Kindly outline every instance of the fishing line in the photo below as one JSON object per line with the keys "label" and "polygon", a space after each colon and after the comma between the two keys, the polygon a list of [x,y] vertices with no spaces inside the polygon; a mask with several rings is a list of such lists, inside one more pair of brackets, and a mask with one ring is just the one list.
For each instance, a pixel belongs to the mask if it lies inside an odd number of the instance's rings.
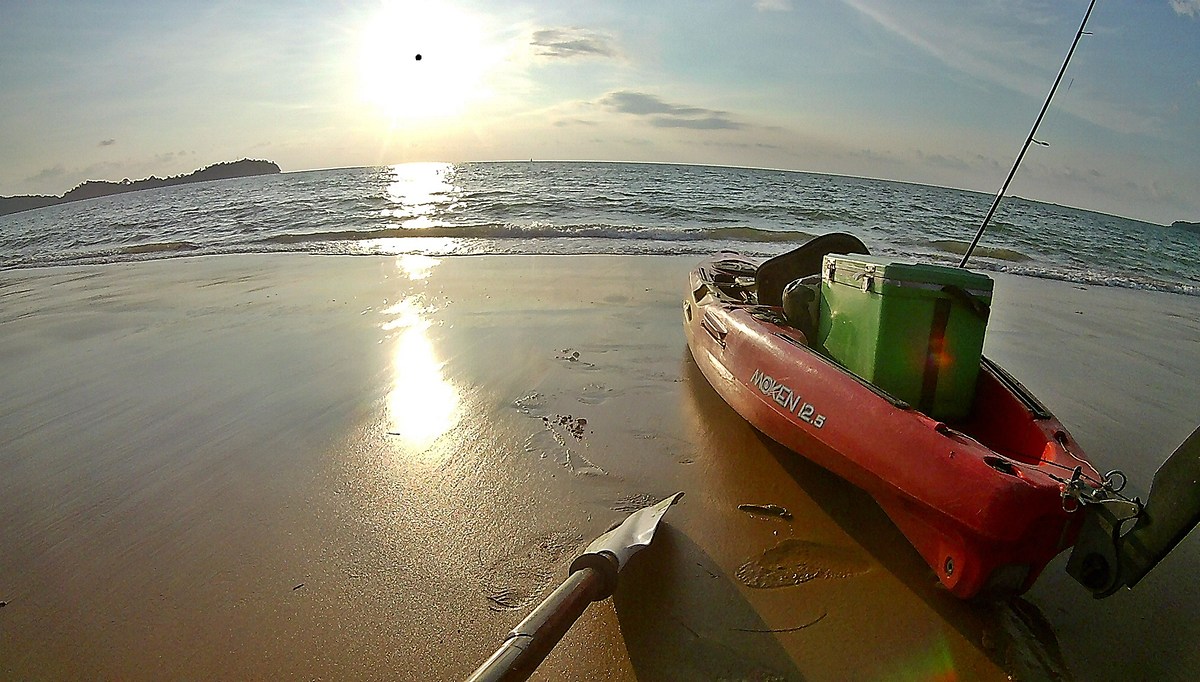
{"label": "fishing line", "polygon": [[966,251],[958,267],[965,268],[967,263],[998,207],[1030,145],[1035,142],[1034,136],[1048,109],[1056,91],[1064,75],[1073,54],[1082,36],[1089,33],[1085,30],[1087,21],[1095,5],[1096,0],[1091,1],[1070,48],[1046,99],[1006,179],[994,199],[988,212]]}

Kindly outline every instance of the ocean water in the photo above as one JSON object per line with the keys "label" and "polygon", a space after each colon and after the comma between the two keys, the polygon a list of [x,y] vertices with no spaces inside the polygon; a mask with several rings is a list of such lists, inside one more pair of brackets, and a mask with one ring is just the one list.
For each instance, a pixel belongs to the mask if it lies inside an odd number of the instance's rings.
{"label": "ocean water", "polygon": [[[0,217],[0,268],[114,262],[193,255],[284,252],[332,254],[642,254],[701,255],[724,249],[765,257],[786,251],[819,234],[843,230],[861,238],[875,254],[956,264],[993,199],[987,194],[895,182],[787,171],[681,165],[565,162],[430,163],[301,172],[186,185],[99,198]],[[971,260],[971,267],[1095,285],[1130,287],[1200,295],[1200,233],[1015,198],[1006,198]]]}

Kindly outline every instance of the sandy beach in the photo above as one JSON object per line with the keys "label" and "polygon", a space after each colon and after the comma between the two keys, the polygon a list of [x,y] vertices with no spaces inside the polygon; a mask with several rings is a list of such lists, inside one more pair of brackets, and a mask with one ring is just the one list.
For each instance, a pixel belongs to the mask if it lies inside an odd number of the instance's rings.
{"label": "sandy beach", "polygon": [[[693,258],[653,256],[327,257],[276,254],[0,271],[0,676],[9,679],[365,679],[454,680],[467,676],[555,584],[581,547],[631,511],[683,490],[654,546],[634,559],[614,598],[592,606],[542,666],[535,680],[811,680],[1200,679],[1200,537],[1190,537],[1135,589],[1098,602],[1066,575],[1061,555],[1024,599],[1008,604],[966,604],[949,595],[870,497],[759,435],[720,400],[694,366],[684,342],[680,306]],[[1053,410],[1102,470],[1123,469],[1133,494],[1145,495],[1155,468],[1200,420],[1200,298],[997,275],[995,304],[985,350]],[[742,567],[782,555],[827,571],[803,584],[765,588],[748,585]],[[794,515],[789,521],[738,510],[742,504],[779,504]]]}

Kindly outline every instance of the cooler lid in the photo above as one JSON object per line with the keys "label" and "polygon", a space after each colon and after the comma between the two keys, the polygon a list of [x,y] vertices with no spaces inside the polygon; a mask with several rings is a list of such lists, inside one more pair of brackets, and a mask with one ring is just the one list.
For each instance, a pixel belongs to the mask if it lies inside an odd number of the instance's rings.
{"label": "cooler lid", "polygon": [[909,263],[899,262],[884,256],[830,254],[825,256],[822,276],[825,281],[851,286],[866,290],[878,291],[885,285],[926,288],[950,285],[960,288],[974,295],[990,297],[993,287],[993,280],[987,275],[952,266],[923,263]]}

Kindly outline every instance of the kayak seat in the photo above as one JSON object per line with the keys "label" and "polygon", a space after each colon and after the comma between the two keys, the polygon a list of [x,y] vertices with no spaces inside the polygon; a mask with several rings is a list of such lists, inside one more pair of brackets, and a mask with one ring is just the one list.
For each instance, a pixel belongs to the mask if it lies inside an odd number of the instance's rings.
{"label": "kayak seat", "polygon": [[783,291],[794,280],[820,273],[824,256],[828,254],[870,254],[865,245],[855,236],[845,233],[832,233],[816,237],[797,248],[769,259],[761,264],[755,272],[757,300],[760,305],[783,306]]}
{"label": "kayak seat", "polygon": [[788,325],[802,332],[807,340],[815,339],[817,334],[818,304],[821,279],[821,275],[811,275],[804,278],[794,280],[786,286],[782,295],[782,306],[785,320]]}

